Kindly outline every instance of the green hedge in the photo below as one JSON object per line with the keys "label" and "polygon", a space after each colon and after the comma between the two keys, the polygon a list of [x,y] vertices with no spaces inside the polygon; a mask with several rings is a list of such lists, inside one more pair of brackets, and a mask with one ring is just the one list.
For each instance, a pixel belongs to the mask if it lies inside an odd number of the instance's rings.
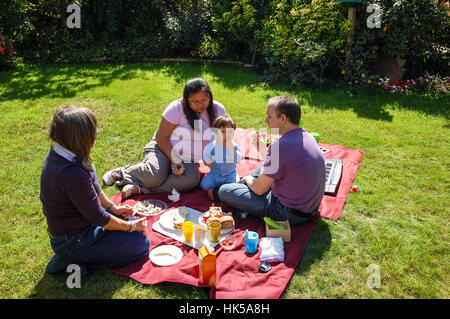
{"label": "green hedge", "polygon": [[[366,4],[353,4],[357,9],[356,33],[348,63],[345,63],[345,40],[351,25],[347,17],[347,4],[330,0],[230,0],[226,1],[200,0],[70,0],[38,0],[32,1],[10,0],[0,2],[0,33],[13,41],[17,56],[23,57],[25,61],[42,62],[83,63],[91,60],[126,61],[144,61],[149,58],[198,56],[202,58],[215,58],[232,59],[255,64],[260,71],[265,73],[265,81],[284,80],[294,85],[301,82],[322,84],[338,80],[351,81],[375,75],[374,65],[382,52],[392,56],[406,59],[407,78],[428,74],[445,75],[449,73],[449,61],[446,53],[450,31],[450,20],[445,10],[439,6],[437,0],[371,0],[383,9],[381,28],[368,29],[367,22]],[[81,10],[81,29],[69,29],[66,24],[67,14],[66,9],[71,2],[79,3]]]}

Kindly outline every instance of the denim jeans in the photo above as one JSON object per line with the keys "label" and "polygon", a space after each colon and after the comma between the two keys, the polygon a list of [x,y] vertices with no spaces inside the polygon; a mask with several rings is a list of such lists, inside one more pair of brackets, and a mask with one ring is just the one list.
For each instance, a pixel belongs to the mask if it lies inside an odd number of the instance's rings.
{"label": "denim jeans", "polygon": [[132,263],[141,259],[148,254],[150,245],[149,239],[145,235],[140,232],[134,232],[130,233],[122,231],[115,231],[107,230],[99,226],[91,226],[77,233],[57,238],[50,237],[50,243],[56,255],[62,259],[67,264],[78,264],[82,269],[83,274],[91,274],[99,270],[120,267]]}
{"label": "denim jeans", "polygon": [[[263,218],[264,217],[269,217],[276,221],[281,221],[288,220],[291,225],[297,225],[305,222],[309,220],[309,218],[301,217],[295,215],[284,207],[274,195],[273,197],[271,190],[262,195],[255,194],[247,185],[240,183],[223,184],[219,189],[218,196],[223,203],[240,210],[245,211],[252,215]],[[260,175],[261,166],[250,174],[252,176],[256,178]]]}
{"label": "denim jeans", "polygon": [[238,177],[236,171],[235,171],[225,176],[222,176],[218,175],[213,172],[209,172],[202,180],[200,184],[200,185],[203,190],[207,190],[214,189],[217,187],[219,187],[224,184],[230,183],[234,183],[238,181]]}

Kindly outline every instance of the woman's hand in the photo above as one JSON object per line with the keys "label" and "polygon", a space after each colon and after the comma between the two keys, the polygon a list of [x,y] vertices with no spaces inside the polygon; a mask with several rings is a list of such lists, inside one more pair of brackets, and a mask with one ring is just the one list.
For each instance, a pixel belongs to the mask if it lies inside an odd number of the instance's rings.
{"label": "woman's hand", "polygon": [[131,222],[135,224],[135,231],[143,232],[142,231],[146,228],[147,228],[147,217],[145,217],[132,221]]}
{"label": "woman's hand", "polygon": [[127,219],[132,216],[133,212],[133,207],[127,204],[119,206],[113,205],[114,206],[110,209],[111,213],[117,216],[121,216],[126,219]]}
{"label": "woman's hand", "polygon": [[172,162],[171,165],[172,173],[175,175],[182,175],[184,173],[185,169],[185,167],[183,163],[181,162]]}

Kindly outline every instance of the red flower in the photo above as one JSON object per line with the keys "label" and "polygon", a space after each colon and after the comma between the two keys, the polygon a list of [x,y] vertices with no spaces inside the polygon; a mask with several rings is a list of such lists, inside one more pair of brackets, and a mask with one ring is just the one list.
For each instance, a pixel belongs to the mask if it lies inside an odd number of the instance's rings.
{"label": "red flower", "polygon": [[400,80],[399,81],[393,82],[391,84],[392,86],[396,86],[405,87],[409,84],[409,80],[406,84],[404,81]]}
{"label": "red flower", "polygon": [[13,46],[12,41],[11,39],[8,39],[9,49],[9,54],[12,55],[14,54]]}
{"label": "red flower", "polygon": [[0,32],[0,54],[5,55],[7,55],[9,52],[9,55],[13,55],[15,53],[13,48],[13,44],[11,39],[7,39],[7,43],[6,44],[5,38]]}

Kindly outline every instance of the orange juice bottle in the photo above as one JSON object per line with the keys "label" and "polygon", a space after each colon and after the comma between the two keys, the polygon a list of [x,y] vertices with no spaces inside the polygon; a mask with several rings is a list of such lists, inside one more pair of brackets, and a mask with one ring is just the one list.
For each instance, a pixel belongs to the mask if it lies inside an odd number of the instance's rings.
{"label": "orange juice bottle", "polygon": [[199,262],[199,271],[200,281],[204,284],[210,286],[210,287],[215,286],[216,282],[216,255],[213,250],[214,249],[206,246],[201,247],[198,252]]}

